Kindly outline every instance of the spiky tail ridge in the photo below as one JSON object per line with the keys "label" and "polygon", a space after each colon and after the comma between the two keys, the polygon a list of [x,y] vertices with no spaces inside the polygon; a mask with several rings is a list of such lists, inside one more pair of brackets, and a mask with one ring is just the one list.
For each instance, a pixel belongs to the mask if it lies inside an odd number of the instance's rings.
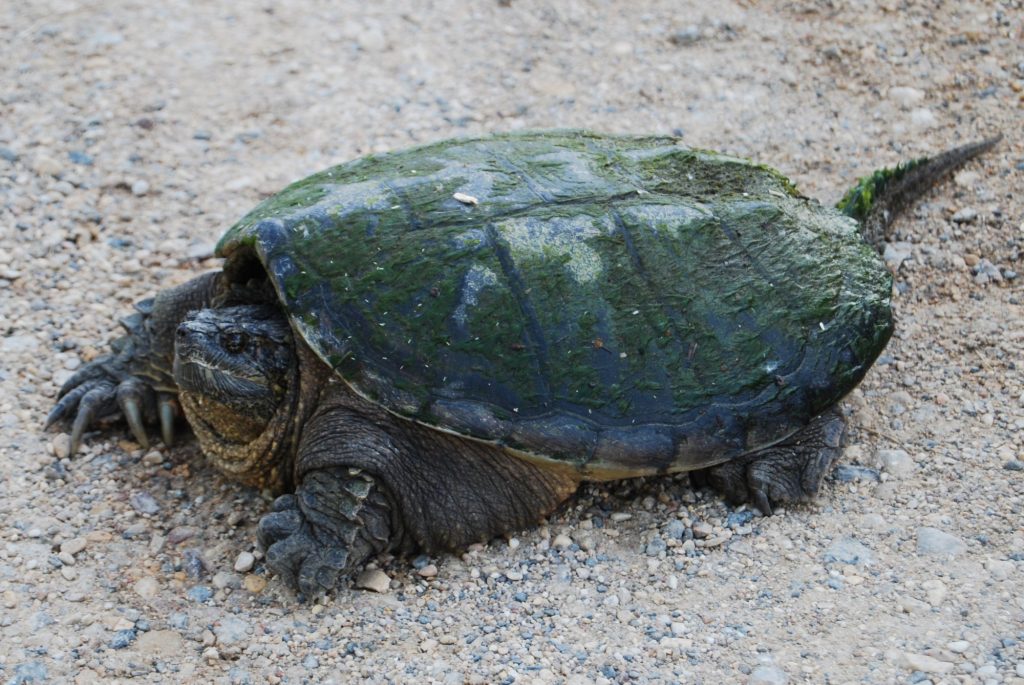
{"label": "spiky tail ridge", "polygon": [[859,221],[866,241],[879,249],[886,238],[889,227],[899,213],[922,196],[938,181],[973,158],[991,149],[1002,139],[1002,134],[991,138],[952,149],[933,157],[926,157],[901,163],[894,167],[882,169],[860,179],[836,205],[837,209]]}

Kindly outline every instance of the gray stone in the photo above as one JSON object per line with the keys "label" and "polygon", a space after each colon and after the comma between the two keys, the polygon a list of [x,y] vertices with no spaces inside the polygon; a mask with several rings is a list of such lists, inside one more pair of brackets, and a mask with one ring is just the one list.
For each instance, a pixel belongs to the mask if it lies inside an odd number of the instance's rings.
{"label": "gray stone", "polygon": [[363,571],[357,578],[355,584],[357,588],[370,590],[374,592],[381,593],[387,592],[390,585],[390,578],[382,571],[378,569],[369,569]]}
{"label": "gray stone", "polygon": [[135,650],[150,657],[166,657],[185,656],[186,652],[184,640],[178,633],[172,630],[154,630],[142,634],[138,639],[135,645]]}
{"label": "gray stone", "polygon": [[671,539],[680,540],[685,536],[686,526],[680,519],[674,519],[665,526],[665,535]]}
{"label": "gray stone", "polygon": [[907,652],[904,656],[906,664],[909,668],[926,673],[944,674],[949,672],[955,667],[952,662],[943,661],[927,655]]}
{"label": "gray stone", "polygon": [[659,536],[654,536],[646,546],[645,552],[649,556],[657,556],[661,553],[665,552],[667,548],[665,541]]}
{"label": "gray stone", "polygon": [[970,223],[976,220],[978,216],[978,211],[972,207],[964,207],[956,212],[951,219],[955,223]]}
{"label": "gray stone", "polygon": [[958,537],[935,528],[929,527],[921,527],[916,530],[917,540],[917,550],[918,554],[941,556],[955,556],[966,551],[966,544]]}
{"label": "gray stone", "polygon": [[906,242],[886,243],[883,254],[883,259],[888,266],[897,267],[904,261],[911,259],[913,252],[913,244]]}
{"label": "gray stone", "polygon": [[218,644],[222,646],[232,645],[247,640],[250,629],[250,624],[241,619],[231,615],[226,615],[214,626],[213,631],[217,638]]}
{"label": "gray stone", "polygon": [[874,556],[870,549],[852,537],[843,537],[834,541],[824,553],[823,558],[826,563],[837,562],[853,565],[863,564],[868,565],[874,563]]}
{"label": "gray stone", "polygon": [[843,464],[834,469],[834,475],[837,480],[841,482],[854,482],[858,481],[867,482],[880,482],[880,473],[875,469],[858,465]]}
{"label": "gray stone", "polygon": [[774,666],[763,665],[754,669],[751,673],[747,681],[747,685],[786,685],[788,682],[788,675],[780,669]]}
{"label": "gray stone", "polygon": [[898,478],[902,478],[912,473],[915,467],[914,461],[906,451],[899,449],[882,449],[877,452],[877,460],[881,468],[893,476]]}
{"label": "gray stone", "polygon": [[161,508],[160,504],[147,492],[141,491],[132,494],[129,499],[131,506],[138,512],[144,514],[155,514],[159,512]]}
{"label": "gray stone", "polygon": [[890,87],[887,92],[887,97],[903,108],[908,108],[920,102],[924,99],[925,95],[924,91],[911,87],[897,86],[895,87]]}

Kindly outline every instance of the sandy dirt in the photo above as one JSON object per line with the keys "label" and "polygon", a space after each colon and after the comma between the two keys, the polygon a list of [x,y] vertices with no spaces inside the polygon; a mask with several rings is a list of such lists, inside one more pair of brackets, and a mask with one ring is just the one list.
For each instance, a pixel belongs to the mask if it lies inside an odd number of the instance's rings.
{"label": "sandy dirt", "polygon": [[[433,683],[1024,683],[1024,299],[1022,271],[1024,151],[1024,13],[1020,2],[699,2],[679,1],[183,2],[12,0],[0,8],[0,682]],[[543,526],[457,555],[378,562],[391,581],[384,594],[348,589],[306,606],[265,570],[253,531],[268,500],[212,471],[191,444],[143,452],[122,426],[89,435],[81,455],[66,457],[66,436],[40,430],[58,387],[80,363],[102,352],[133,302],[219,265],[210,252],[220,233],[260,199],[310,172],[361,155],[459,135],[562,125],[616,132],[675,132],[693,146],[718,149],[774,165],[795,180],[804,193],[830,203],[871,169],[1002,132],[1000,147],[937,189],[896,224],[888,256],[896,274],[897,335],[860,388],[844,404],[851,426],[842,466],[814,503],[764,518],[691,488],[686,476],[589,487]]]}

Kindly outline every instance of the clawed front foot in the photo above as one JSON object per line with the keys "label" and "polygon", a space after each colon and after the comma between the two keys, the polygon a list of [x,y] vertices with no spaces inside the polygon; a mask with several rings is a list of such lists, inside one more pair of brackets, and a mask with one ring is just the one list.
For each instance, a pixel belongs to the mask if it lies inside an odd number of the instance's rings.
{"label": "clawed front foot", "polygon": [[180,412],[175,394],[154,391],[149,380],[132,374],[129,370],[133,357],[130,345],[117,353],[103,356],[83,366],[63,385],[58,395],[58,402],[45,420],[45,429],[59,422],[71,421],[71,455],[77,453],[83,433],[101,419],[115,418],[118,414],[122,414],[136,440],[146,449],[149,445],[146,424],[159,420],[164,443],[171,446],[174,436],[174,423]]}
{"label": "clawed front foot", "polygon": [[356,469],[332,468],[313,472],[307,475],[295,494],[281,496],[273,503],[271,511],[261,519],[258,528],[258,540],[265,550],[268,567],[308,599],[312,599],[336,587],[344,580],[360,569],[369,557],[387,549],[392,537],[390,505],[372,477]]}

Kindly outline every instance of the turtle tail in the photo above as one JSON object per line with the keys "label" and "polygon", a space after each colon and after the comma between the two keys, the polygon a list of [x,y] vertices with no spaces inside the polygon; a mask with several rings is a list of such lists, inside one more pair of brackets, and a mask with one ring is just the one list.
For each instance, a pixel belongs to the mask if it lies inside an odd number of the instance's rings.
{"label": "turtle tail", "polygon": [[859,221],[866,241],[878,248],[886,238],[890,226],[899,213],[922,196],[938,181],[970,160],[994,147],[1002,138],[1001,134],[991,138],[952,149],[933,157],[925,157],[901,163],[894,167],[882,169],[860,179],[836,205],[837,209]]}

